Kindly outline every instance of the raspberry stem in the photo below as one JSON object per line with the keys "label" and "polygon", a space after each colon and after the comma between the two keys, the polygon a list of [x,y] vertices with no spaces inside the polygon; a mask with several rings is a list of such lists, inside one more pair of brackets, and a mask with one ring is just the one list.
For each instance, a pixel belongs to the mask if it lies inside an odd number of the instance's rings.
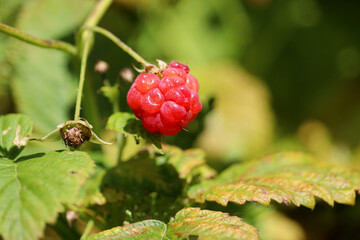
{"label": "raspberry stem", "polygon": [[68,43],[63,41],[55,40],[49,40],[41,39],[23,32],[6,24],[0,23],[0,31],[5,33],[13,37],[23,41],[39,47],[56,49],[61,50],[75,56],[77,55],[77,48],[71,44]]}
{"label": "raspberry stem", "polygon": [[87,63],[87,59],[90,51],[91,44],[91,37],[89,34],[85,40],[83,49],[82,54],[81,61],[80,76],[79,83],[77,91],[77,96],[75,109],[74,120],[76,121],[80,119],[80,115],[81,103],[83,88],[85,80],[86,67]]}
{"label": "raspberry stem", "polygon": [[[80,113],[82,96],[85,79],[86,68],[87,60],[91,47],[93,40],[93,34],[88,31],[84,32],[83,30],[79,30],[77,34],[76,33],[77,51],[81,58],[80,77],[77,92],[77,96],[75,108],[74,120],[76,121],[80,119]],[[91,27],[96,26],[106,11],[110,6],[113,0],[99,0],[86,20],[83,26]]]}
{"label": "raspberry stem", "polygon": [[112,33],[109,31],[103,28],[95,26],[93,27],[85,26],[81,29],[84,30],[88,30],[90,31],[99,33],[106,37],[112,41],[125,52],[128,54],[138,62],[144,64],[145,66],[148,65],[152,65],[148,62],[137,53],[131,48],[122,41]]}

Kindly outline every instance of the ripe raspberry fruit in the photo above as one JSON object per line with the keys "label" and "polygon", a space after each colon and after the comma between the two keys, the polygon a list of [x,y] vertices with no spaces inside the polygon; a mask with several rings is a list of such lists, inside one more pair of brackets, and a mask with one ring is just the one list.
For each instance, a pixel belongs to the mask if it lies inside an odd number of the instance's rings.
{"label": "ripe raspberry fruit", "polygon": [[198,96],[199,84],[195,77],[189,74],[189,67],[178,62],[173,61],[161,72],[157,75],[152,73],[143,73],[138,76],[132,85],[127,96],[127,101],[129,105],[133,110],[134,114],[141,120],[144,127],[151,133],[159,132],[168,136],[177,134],[184,127],[196,118],[202,107]]}

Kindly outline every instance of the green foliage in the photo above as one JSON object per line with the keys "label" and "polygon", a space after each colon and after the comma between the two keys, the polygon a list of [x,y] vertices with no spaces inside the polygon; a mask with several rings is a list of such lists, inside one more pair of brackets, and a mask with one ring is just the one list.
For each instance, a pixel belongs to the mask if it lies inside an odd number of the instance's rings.
{"label": "green foliage", "polygon": [[78,192],[80,188],[84,183],[89,174],[93,169],[93,165],[87,154],[82,152],[61,151],[55,152],[42,153],[21,157],[14,161],[6,158],[0,158],[0,165],[1,172],[0,183],[1,192],[0,197],[0,215],[2,220],[0,224],[0,231],[5,239],[35,239],[41,235],[46,222],[54,221],[56,217],[57,213],[64,210],[62,204],[76,203],[78,201]]}
{"label": "green foliage", "polygon": [[0,117],[0,128],[1,134],[0,143],[2,156],[0,158],[0,217],[2,220],[0,223],[0,233],[6,239],[34,239],[41,236],[46,223],[55,220],[57,213],[64,210],[63,204],[71,204],[78,203],[80,199],[78,193],[85,180],[93,170],[94,166],[89,156],[83,152],[55,151],[17,157],[27,142],[28,136],[32,129],[33,124],[29,117],[19,114],[10,114]]}
{"label": "green foliage", "polygon": [[118,131],[128,136],[129,135],[134,137],[138,141],[142,139],[151,144],[160,152],[162,152],[162,148],[161,144],[162,140],[162,137],[160,133],[152,134],[147,131],[142,125],[141,121],[135,117],[135,115],[130,113],[124,112],[119,112],[110,116],[107,124],[106,128]]}
{"label": "green foliage", "polygon": [[222,239],[226,240],[245,239],[259,239],[257,233],[257,229],[250,225],[245,223],[239,217],[232,217],[225,213],[207,210],[201,210],[198,208],[185,208],[178,212],[170,221],[166,226],[162,221],[152,220],[148,220],[107,230],[91,236],[86,240],[107,239],[127,239],[131,240],[142,239],[166,239],[170,240],[181,239],[189,239],[189,237],[198,237],[195,239]]}
{"label": "green foliage", "polygon": [[188,193],[190,197],[200,202],[209,201],[215,201],[225,206],[230,201],[243,205],[246,201],[252,201],[267,205],[273,200],[278,202],[288,204],[292,202],[297,206],[303,205],[309,208],[313,209],[315,205],[315,196],[320,198],[333,207],[334,202],[353,205],[355,202],[356,193],[360,188],[360,175],[358,171],[348,169],[334,165],[321,163],[316,162],[310,155],[300,152],[284,152],[266,156],[258,160],[244,164],[238,164],[234,165],[220,174],[216,179],[200,183],[190,188]]}

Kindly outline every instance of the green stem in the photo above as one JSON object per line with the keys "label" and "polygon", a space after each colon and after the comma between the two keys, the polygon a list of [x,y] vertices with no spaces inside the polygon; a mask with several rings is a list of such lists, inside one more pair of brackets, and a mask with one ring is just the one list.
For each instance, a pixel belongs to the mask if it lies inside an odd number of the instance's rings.
{"label": "green stem", "polygon": [[70,44],[66,42],[55,40],[49,40],[41,39],[25,33],[17,29],[2,23],[0,23],[0,31],[1,31],[9,35],[18,39],[37,46],[45,48],[49,48],[61,50],[66,52],[72,55],[77,55],[77,48],[71,44]]}
{"label": "green stem", "polygon": [[127,138],[123,134],[119,132],[118,134],[117,132],[117,141],[118,149],[117,160],[117,164],[119,164],[122,160],[123,162],[123,152],[124,148],[126,145]]}
{"label": "green stem", "polygon": [[[74,119],[75,121],[80,119],[80,113],[82,96],[85,79],[86,68],[87,60],[90,50],[93,37],[93,34],[87,32],[79,31],[77,35],[77,44],[79,51],[81,54],[81,59],[80,76],[77,95],[75,110]],[[97,25],[100,20],[107,10],[111,4],[113,0],[99,0],[91,13],[85,21],[84,26],[93,26]],[[80,38],[81,35],[81,40]]]}
{"label": "green stem", "polygon": [[113,0],[99,0],[98,2],[86,20],[84,24],[86,26],[96,26],[111,4]]}
{"label": "green stem", "polygon": [[103,35],[112,41],[124,51],[127,53],[137,61],[145,65],[152,65],[144,59],[137,53],[112,33],[105,29],[100,27],[92,27],[84,26],[82,30],[88,30],[99,33]]}
{"label": "green stem", "polygon": [[94,221],[93,220],[89,220],[81,237],[80,240],[82,240],[86,239],[86,238],[89,234],[91,230],[94,225]]}
{"label": "green stem", "polygon": [[91,37],[92,36],[88,35],[87,39],[85,39],[81,60],[80,75],[79,83],[77,91],[77,96],[75,109],[74,120],[76,121],[80,119],[80,113],[82,96],[84,83],[85,81],[85,76],[86,70],[87,60],[90,50]]}
{"label": "green stem", "polygon": [[[92,27],[96,26],[99,22],[101,18],[102,18],[106,11],[110,6],[112,4],[113,0],[98,0],[97,4],[96,5],[85,21],[83,25],[84,26]],[[89,33],[90,32],[79,31],[76,37],[76,41],[78,45],[78,46],[81,50],[81,46],[83,39],[86,39]]]}

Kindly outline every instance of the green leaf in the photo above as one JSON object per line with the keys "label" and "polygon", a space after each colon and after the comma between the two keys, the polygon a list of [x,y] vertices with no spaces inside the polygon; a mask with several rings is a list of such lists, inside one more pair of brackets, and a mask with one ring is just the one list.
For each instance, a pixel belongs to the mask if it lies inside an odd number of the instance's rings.
{"label": "green leaf", "polygon": [[27,239],[35,239],[41,236],[46,223],[54,221],[58,213],[64,210],[62,204],[72,204],[77,202],[77,198],[80,187],[84,184],[85,180],[93,170],[94,166],[89,156],[85,152],[69,151],[53,151],[55,152],[40,153],[32,155],[24,156],[14,161],[4,158],[0,158],[0,233],[4,239],[14,239],[18,240]]}
{"label": "green leaf", "polygon": [[162,145],[161,147],[162,138],[161,134],[157,133],[153,134],[148,132],[142,125],[141,121],[137,119],[135,115],[130,113],[124,112],[119,112],[110,116],[108,120],[106,128],[121,132],[126,135],[134,136],[136,140],[142,139],[151,144],[162,154]]}
{"label": "green leaf", "polygon": [[177,213],[174,219],[171,220],[168,224],[168,229],[166,235],[171,239],[188,239],[189,236],[197,236],[199,240],[203,239],[224,240],[255,239],[259,239],[256,228],[242,221],[242,219],[234,216],[230,216],[226,213],[215,211],[205,210],[201,210],[198,208],[185,208]]}
{"label": "green leaf", "polygon": [[140,240],[147,239],[152,240],[156,240],[163,239],[165,234],[166,228],[166,224],[160,221],[156,220],[147,220],[127,225],[120,227],[116,227],[90,236],[85,240],[105,240],[110,239],[119,240],[123,239]]}
{"label": "green leaf", "polygon": [[151,239],[156,240],[165,239],[169,239],[173,240],[178,239],[187,239],[191,236],[195,236],[200,240],[205,239],[220,240],[259,239],[256,228],[242,221],[242,219],[234,216],[229,216],[229,214],[221,212],[206,210],[201,210],[198,208],[185,208],[177,213],[166,226],[163,222],[156,220],[147,220],[128,225],[117,227],[90,236],[85,240],[110,239],[125,239],[134,240]]}
{"label": "green leaf", "polygon": [[210,201],[215,201],[220,204],[226,206],[229,201],[234,202],[239,204],[243,204],[247,201],[254,201],[265,205],[269,205],[271,200],[277,201],[275,202],[288,204],[292,202],[297,206],[303,205],[309,208],[313,209],[315,205],[315,196],[320,198],[333,207],[334,202],[353,205],[355,203],[356,191],[360,190],[360,173],[357,171],[330,164],[316,162],[311,155],[300,152],[281,152],[275,154],[266,156],[256,161],[235,165],[226,170],[213,180],[208,181],[192,186],[188,192],[189,197],[194,199],[199,202]]}
{"label": "green leaf", "polygon": [[9,115],[0,116],[0,153],[4,156],[11,159],[15,158],[22,150],[26,144],[28,139],[28,135],[32,132],[33,123],[29,117],[24,115],[18,114],[7,114]]}
{"label": "green leaf", "polygon": [[198,149],[189,149],[184,151],[178,147],[172,146],[167,145],[164,149],[165,156],[163,157],[168,158],[168,163],[174,166],[178,173],[180,178],[185,179],[190,183],[193,177],[198,177],[200,181],[211,178],[216,176],[216,171],[208,166],[206,163],[204,150]]}

